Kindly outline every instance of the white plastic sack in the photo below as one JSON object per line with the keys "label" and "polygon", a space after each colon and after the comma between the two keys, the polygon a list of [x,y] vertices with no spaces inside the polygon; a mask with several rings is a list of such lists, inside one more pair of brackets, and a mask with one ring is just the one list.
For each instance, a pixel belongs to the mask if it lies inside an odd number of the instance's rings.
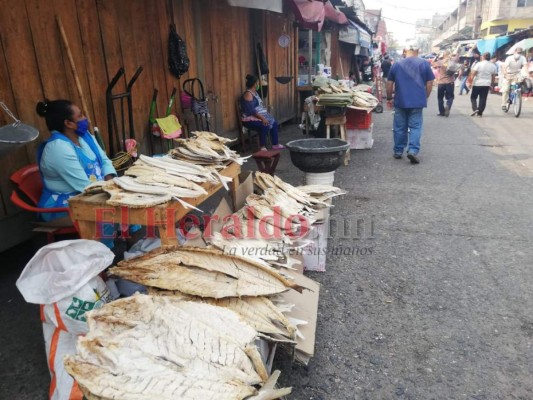
{"label": "white plastic sack", "polygon": [[87,240],[73,240],[54,243],[41,248],[26,266],[16,283],[27,302],[41,304],[41,318],[49,370],[51,375],[50,400],[82,400],[83,396],[74,380],[64,369],[63,357],[68,354],[75,354],[77,337],[88,332],[85,313],[98,308],[111,301],[109,289],[98,274],[113,262],[114,255],[107,247],[99,242]]}
{"label": "white plastic sack", "polygon": [[75,293],[88,282],[113,263],[114,254],[105,245],[97,241],[80,239],[57,242],[42,247],[28,263],[16,283],[17,287],[27,302],[38,304],[52,304]]}

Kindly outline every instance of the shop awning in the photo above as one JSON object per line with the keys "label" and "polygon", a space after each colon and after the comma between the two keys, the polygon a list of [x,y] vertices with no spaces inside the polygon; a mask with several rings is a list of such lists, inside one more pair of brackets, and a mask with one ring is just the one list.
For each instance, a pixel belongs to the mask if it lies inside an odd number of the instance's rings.
{"label": "shop awning", "polygon": [[325,8],[325,15],[326,19],[327,19],[338,24],[343,25],[348,24],[348,20],[345,14],[342,12],[338,10],[332,5],[331,1],[328,1],[324,4]]}
{"label": "shop awning", "polygon": [[529,49],[533,47],[533,38],[526,38],[516,43],[505,53],[509,55],[514,53],[516,48],[518,47],[522,48],[522,49],[524,53]]}
{"label": "shop awning", "polygon": [[288,3],[291,10],[292,10],[300,24],[302,28],[318,31],[322,29],[323,24],[326,19],[338,24],[343,25],[348,24],[348,20],[343,12],[337,10],[329,0],[325,3],[319,0],[312,1],[306,0],[289,0]]}
{"label": "shop awning", "polygon": [[356,28],[359,32],[359,44],[361,47],[368,48],[369,50],[371,43],[371,37],[370,35],[365,29],[354,22],[350,20],[350,24]]}
{"label": "shop awning", "polygon": [[288,4],[302,28],[317,31],[321,31],[325,18],[325,9],[324,4],[320,1],[298,0],[289,0]]}
{"label": "shop awning", "polygon": [[239,7],[258,9],[270,11],[279,13],[283,13],[283,0],[226,0],[230,6]]}
{"label": "shop awning", "polygon": [[349,21],[349,24],[342,27],[339,31],[339,41],[345,42],[346,43],[358,45],[359,43],[359,31],[356,26],[352,21]]}
{"label": "shop awning", "polygon": [[497,49],[503,46],[511,41],[511,38],[507,36],[502,36],[504,37],[500,37],[492,39],[484,39],[478,40],[476,46],[480,53],[490,52],[493,56]]}

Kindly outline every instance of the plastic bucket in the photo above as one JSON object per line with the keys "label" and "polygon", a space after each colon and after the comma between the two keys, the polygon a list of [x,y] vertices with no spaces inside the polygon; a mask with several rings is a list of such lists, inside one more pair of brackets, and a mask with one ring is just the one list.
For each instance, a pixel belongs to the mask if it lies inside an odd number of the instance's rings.
{"label": "plastic bucket", "polygon": [[332,172],[314,173],[308,173],[310,172],[305,173],[305,184],[308,185],[328,185],[333,186],[334,181],[334,177],[335,171],[330,171]]}

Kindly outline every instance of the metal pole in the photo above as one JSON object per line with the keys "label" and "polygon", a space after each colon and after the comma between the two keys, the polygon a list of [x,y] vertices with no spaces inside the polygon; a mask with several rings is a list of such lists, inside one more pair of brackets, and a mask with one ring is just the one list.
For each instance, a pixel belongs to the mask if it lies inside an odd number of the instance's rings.
{"label": "metal pole", "polygon": [[313,56],[313,51],[312,47],[313,45],[313,31],[309,28],[308,35],[309,57],[309,63],[308,61],[309,66],[308,73],[308,86],[312,86],[311,76],[311,72]]}

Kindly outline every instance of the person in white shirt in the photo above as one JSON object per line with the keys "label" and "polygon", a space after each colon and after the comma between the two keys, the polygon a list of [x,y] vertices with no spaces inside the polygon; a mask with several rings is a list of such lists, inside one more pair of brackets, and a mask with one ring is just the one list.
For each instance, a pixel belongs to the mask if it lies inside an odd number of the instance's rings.
{"label": "person in white shirt", "polygon": [[[490,61],[491,55],[488,51],[482,55],[482,61],[476,64],[472,69],[472,92],[470,97],[473,111],[471,115],[481,117],[485,109],[488,94],[497,73],[497,68],[495,64]],[[479,105],[477,99],[479,96]]]}
{"label": "person in white shirt", "polygon": [[503,83],[501,88],[502,94],[502,109],[506,111],[506,107],[509,97],[510,85],[514,82],[519,81],[521,69],[527,64],[527,60],[522,54],[522,48],[517,47],[513,55],[507,57],[504,66],[504,76]]}

